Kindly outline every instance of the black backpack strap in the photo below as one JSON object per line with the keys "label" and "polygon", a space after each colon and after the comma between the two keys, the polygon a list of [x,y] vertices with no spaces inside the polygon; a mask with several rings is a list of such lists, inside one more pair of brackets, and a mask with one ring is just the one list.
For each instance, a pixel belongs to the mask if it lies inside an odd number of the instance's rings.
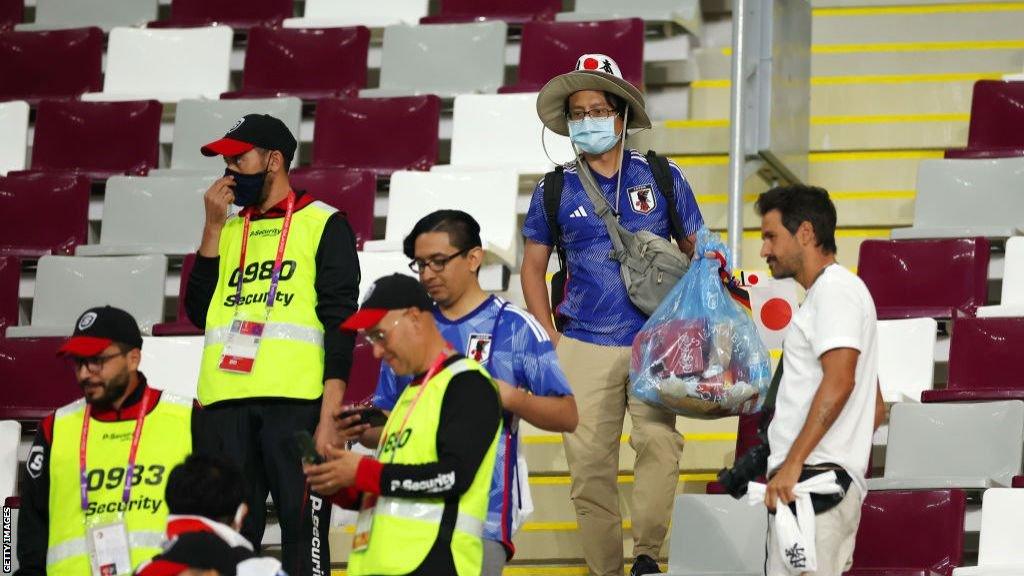
{"label": "black backpack strap", "polygon": [[668,203],[667,209],[669,216],[671,232],[677,241],[685,238],[681,221],[675,207],[674,183],[667,158],[658,155],[653,150],[649,150],[645,155],[655,180],[656,186]]}
{"label": "black backpack strap", "polygon": [[558,222],[558,216],[564,184],[564,166],[558,165],[555,170],[544,175],[543,205],[550,233],[553,241],[553,245],[558,255],[561,268],[565,269],[565,255],[564,248],[561,238],[561,231]]}

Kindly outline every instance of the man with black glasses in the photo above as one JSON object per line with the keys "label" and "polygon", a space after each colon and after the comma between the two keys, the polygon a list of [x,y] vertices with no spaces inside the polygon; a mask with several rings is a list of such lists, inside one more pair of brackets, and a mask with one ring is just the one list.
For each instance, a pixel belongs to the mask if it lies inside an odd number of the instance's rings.
{"label": "man with black glasses", "polygon": [[42,421],[28,456],[21,486],[22,504],[18,521],[19,576],[58,574],[92,576],[126,574],[160,551],[168,511],[163,496],[170,471],[191,452],[192,401],[149,387],[145,376],[138,371],[143,341],[135,319],[126,311],[108,306],[87,310],[77,320],[74,334],[58,352],[69,359],[85,396],[57,410]]}

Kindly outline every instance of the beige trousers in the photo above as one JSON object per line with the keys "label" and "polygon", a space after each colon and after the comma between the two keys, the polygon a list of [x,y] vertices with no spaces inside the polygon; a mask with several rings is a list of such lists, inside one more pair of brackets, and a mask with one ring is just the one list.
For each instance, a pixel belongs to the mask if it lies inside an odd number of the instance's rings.
{"label": "beige trousers", "polygon": [[679,460],[683,444],[682,436],[675,430],[675,414],[648,405],[628,395],[629,347],[598,346],[562,336],[556,349],[559,361],[575,396],[579,414],[579,423],[574,433],[563,435],[571,480],[571,497],[576,513],[585,560],[593,576],[621,576],[624,562],[622,546],[622,517],[620,512],[618,483],[620,438],[627,408],[631,417],[630,444],[636,453],[631,513],[634,558],[642,553],[658,559],[668,529],[679,472]]}
{"label": "beige trousers", "polygon": [[[815,516],[815,550],[817,561],[817,569],[813,572],[804,572],[801,576],[840,576],[852,566],[854,547],[860,520],[862,505],[861,490],[852,483],[844,498],[838,505],[824,513]],[[772,520],[770,516],[768,549],[767,576],[789,576],[775,540]]]}

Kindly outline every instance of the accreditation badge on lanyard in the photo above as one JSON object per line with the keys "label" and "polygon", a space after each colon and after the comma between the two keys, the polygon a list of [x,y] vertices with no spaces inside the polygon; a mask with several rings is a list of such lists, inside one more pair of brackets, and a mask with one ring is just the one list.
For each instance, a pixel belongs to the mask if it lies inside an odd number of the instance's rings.
{"label": "accreditation badge on lanyard", "polygon": [[256,313],[239,311],[244,281],[247,247],[251,222],[251,211],[246,212],[243,229],[243,235],[240,253],[239,276],[236,292],[236,312],[229,328],[228,336],[222,351],[219,368],[224,371],[242,374],[249,374],[253,371],[261,340],[276,298],[295,201],[295,193],[290,191],[286,201],[286,208],[265,307],[262,311]]}
{"label": "accreditation badge on lanyard", "polygon": [[[115,520],[93,520],[88,517],[89,503],[89,493],[88,470],[86,464],[89,428],[91,417],[91,406],[86,405],[81,435],[79,460],[80,466],[80,486],[81,504],[86,526],[86,543],[93,576],[116,576],[130,574],[132,570],[130,554],[131,548],[123,512],[118,512]],[[145,418],[151,404],[151,391],[147,388],[143,394],[131,441],[127,466],[124,472],[125,483],[122,495],[122,503],[127,510],[129,506],[139,443]]]}
{"label": "accreditation badge on lanyard", "polygon": [[[352,547],[352,551],[364,551],[369,547],[375,509],[379,496],[375,494],[363,494],[354,534]],[[401,437],[406,425],[420,398],[433,378],[447,359],[451,350],[447,348],[439,355],[423,378],[421,387],[411,404],[394,437]],[[385,443],[389,436],[389,426],[386,425],[381,435],[381,441]],[[393,462],[397,450],[397,446],[391,452],[389,463]]]}

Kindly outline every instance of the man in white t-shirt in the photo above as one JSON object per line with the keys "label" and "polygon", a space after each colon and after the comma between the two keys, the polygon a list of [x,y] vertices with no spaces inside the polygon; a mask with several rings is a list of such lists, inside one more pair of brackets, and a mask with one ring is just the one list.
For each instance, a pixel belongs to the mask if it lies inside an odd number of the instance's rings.
{"label": "man in white t-shirt", "polygon": [[[813,576],[838,576],[850,567],[862,504],[874,429],[885,415],[877,383],[877,342],[875,305],[864,283],[854,274],[836,263],[836,210],[825,189],[800,185],[775,188],[760,195],[755,206],[762,219],[762,253],[775,278],[793,278],[808,291],[804,302],[795,314],[784,342],[783,373],[776,401],[774,418],[768,430],[770,452],[765,503],[768,509],[795,501],[793,490],[796,483],[828,470],[835,470],[846,492],[840,504],[815,516],[815,544],[818,567]],[[767,576],[787,575],[772,533],[768,551]]]}

